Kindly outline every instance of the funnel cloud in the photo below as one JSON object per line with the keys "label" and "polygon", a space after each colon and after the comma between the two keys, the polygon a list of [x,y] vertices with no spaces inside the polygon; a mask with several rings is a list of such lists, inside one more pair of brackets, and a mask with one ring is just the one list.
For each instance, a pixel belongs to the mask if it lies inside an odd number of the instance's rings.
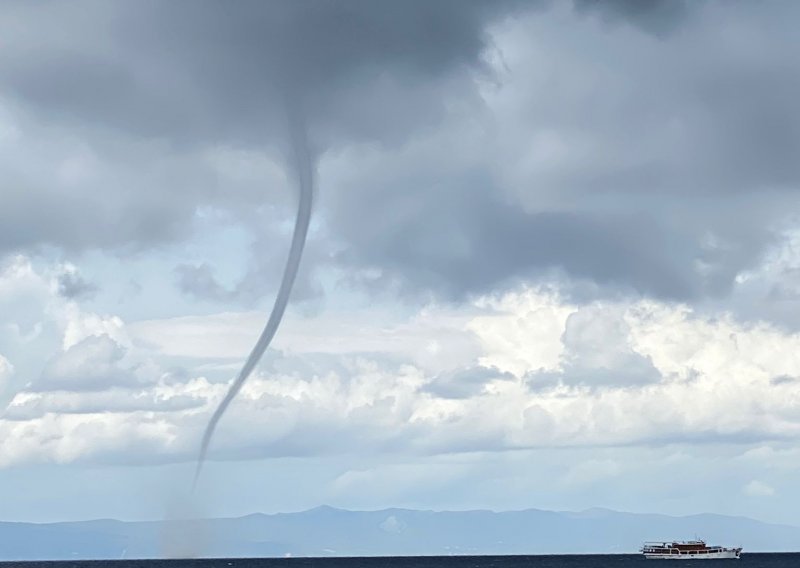
{"label": "funnel cloud", "polygon": [[313,196],[313,163],[308,144],[306,129],[301,113],[294,109],[289,111],[289,128],[292,152],[299,190],[299,197],[297,215],[289,253],[282,280],[273,307],[266,325],[241,370],[210,419],[203,436],[194,477],[193,486],[197,483],[215,430],[221,418],[260,360],[276,333],[285,311],[298,270],[309,227]]}

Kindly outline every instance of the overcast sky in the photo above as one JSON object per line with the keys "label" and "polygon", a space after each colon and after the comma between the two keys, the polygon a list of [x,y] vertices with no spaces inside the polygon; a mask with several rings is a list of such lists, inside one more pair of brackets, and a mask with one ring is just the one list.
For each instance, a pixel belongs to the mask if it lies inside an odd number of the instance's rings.
{"label": "overcast sky", "polygon": [[714,512],[798,524],[800,457],[800,47],[798,2],[585,0],[543,1],[130,1],[28,2],[0,2],[0,409],[0,519],[45,521],[105,517],[140,519],[181,514],[203,428],[266,322],[288,250],[298,196],[288,152],[287,110],[302,112],[315,162],[317,186],[309,240],[289,309],[272,347],[220,424],[192,512],[215,516],[305,509],[322,504],[351,508],[411,507],[441,509],[606,508],[675,514]]}

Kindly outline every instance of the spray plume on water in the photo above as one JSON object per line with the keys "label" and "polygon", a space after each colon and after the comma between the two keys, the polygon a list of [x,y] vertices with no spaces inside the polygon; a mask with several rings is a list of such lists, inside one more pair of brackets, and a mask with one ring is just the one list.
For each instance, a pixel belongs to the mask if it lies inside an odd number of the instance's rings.
{"label": "spray plume on water", "polygon": [[289,116],[289,131],[295,168],[299,189],[299,198],[297,215],[289,254],[281,283],[273,307],[266,325],[240,372],[210,419],[203,436],[193,482],[193,489],[196,485],[200,474],[217,424],[256,366],[276,333],[287,305],[298,270],[309,226],[313,195],[313,163],[307,140],[306,129],[300,113],[290,107]]}

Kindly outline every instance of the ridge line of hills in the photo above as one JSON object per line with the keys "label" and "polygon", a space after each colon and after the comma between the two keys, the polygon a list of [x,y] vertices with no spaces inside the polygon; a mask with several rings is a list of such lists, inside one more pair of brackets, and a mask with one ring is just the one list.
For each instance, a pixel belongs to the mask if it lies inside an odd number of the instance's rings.
{"label": "ridge line of hills", "polygon": [[762,522],[750,518],[712,514],[700,514],[678,517],[656,514],[627,513],[597,508],[576,512],[531,509],[497,512],[487,510],[439,511],[392,508],[374,511],[354,511],[321,506],[301,512],[268,514],[256,513],[240,517],[191,520],[142,521],[97,520],[49,523],[0,522],[0,560],[49,560],[193,557],[375,556],[636,553],[644,540],[682,540],[701,537],[711,544],[743,546],[745,552],[787,552],[800,550],[800,527]]}

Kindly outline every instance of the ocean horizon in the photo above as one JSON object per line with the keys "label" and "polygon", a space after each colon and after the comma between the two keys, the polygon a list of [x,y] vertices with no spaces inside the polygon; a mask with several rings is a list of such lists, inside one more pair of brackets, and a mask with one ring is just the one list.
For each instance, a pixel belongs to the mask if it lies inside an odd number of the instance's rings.
{"label": "ocean horizon", "polygon": [[[117,568],[346,568],[624,568],[642,565],[651,565],[653,561],[646,560],[641,554],[543,554],[539,555],[478,555],[319,557],[255,558],[138,559],[96,560],[52,560],[0,561],[2,568],[34,568],[38,566],[73,568],[100,568],[107,565]],[[742,555],[739,560],[722,561],[724,566],[731,565],[752,568],[787,568],[800,565],[800,552],[779,552],[769,553],[759,552]]]}

